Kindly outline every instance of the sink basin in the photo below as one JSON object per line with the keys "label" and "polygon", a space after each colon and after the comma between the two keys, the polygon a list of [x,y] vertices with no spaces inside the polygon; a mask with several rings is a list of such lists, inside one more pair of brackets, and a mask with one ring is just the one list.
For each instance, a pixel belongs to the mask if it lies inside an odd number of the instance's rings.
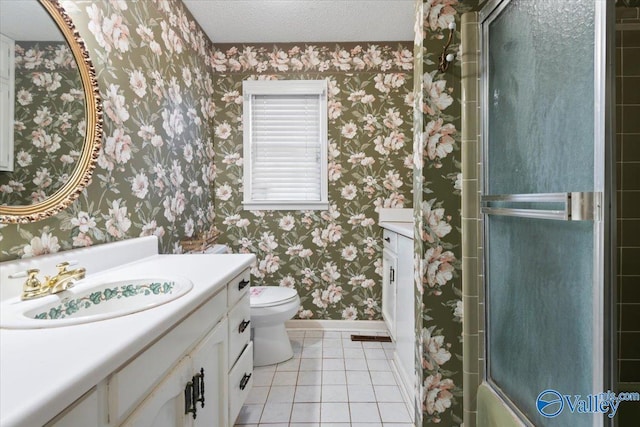
{"label": "sink basin", "polygon": [[185,278],[151,278],[91,282],[86,280],[78,282],[75,287],[57,294],[30,301],[12,300],[3,304],[0,315],[0,327],[10,329],[32,329],[58,327],[98,321],[127,315],[156,307],[174,300],[188,293],[193,287],[192,282]]}

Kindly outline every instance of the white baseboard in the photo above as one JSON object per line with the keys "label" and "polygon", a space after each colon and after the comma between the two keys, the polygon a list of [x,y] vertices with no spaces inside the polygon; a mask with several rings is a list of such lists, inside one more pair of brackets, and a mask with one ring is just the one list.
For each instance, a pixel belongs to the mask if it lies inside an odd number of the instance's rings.
{"label": "white baseboard", "polygon": [[388,332],[384,321],[352,320],[310,320],[295,319],[284,322],[287,329],[301,329],[324,330],[355,331]]}
{"label": "white baseboard", "polygon": [[410,409],[413,410],[413,408],[415,397],[415,392],[413,388],[413,378],[409,376],[401,366],[400,362],[398,358],[398,353],[394,351],[394,356],[391,362],[392,370],[395,376],[402,394],[404,398],[405,402]]}

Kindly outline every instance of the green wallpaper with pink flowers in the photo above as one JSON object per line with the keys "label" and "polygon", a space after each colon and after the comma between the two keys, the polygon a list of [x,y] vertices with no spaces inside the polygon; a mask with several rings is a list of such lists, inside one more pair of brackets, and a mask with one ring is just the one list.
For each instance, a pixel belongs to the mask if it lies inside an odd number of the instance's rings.
{"label": "green wallpaper with pink flowers", "polygon": [[[221,230],[220,242],[229,245],[234,251],[256,253],[258,260],[252,271],[255,284],[287,286],[297,290],[302,302],[297,318],[309,319],[379,320],[381,307],[382,231],[377,224],[379,207],[412,208],[412,157],[413,61],[412,44],[400,43],[245,45],[216,45],[212,67],[216,70],[214,96],[216,107],[214,144],[216,153],[215,206],[217,228]],[[328,84],[328,165],[329,211],[246,211],[242,206],[243,143],[242,126],[242,81],[251,79],[293,79],[326,80]]]}
{"label": "green wallpaper with pink flowers", "polygon": [[15,47],[15,82],[14,143],[14,170],[10,172],[0,172],[0,205],[25,205],[42,201],[64,185],[75,168],[84,139],[85,124],[84,94],[79,72],[70,49],[65,42],[27,42],[17,41]]}
{"label": "green wallpaper with pink flowers", "polygon": [[462,425],[463,416],[462,385],[462,320],[463,314],[461,260],[461,161],[460,142],[461,120],[461,92],[460,31],[456,30],[448,51],[456,56],[445,73],[438,70],[438,60],[449,35],[449,25],[454,22],[459,29],[461,14],[477,6],[479,1],[437,0],[416,0],[417,18],[416,27],[421,33],[416,39],[416,60],[422,69],[417,88],[422,98],[415,109],[421,112],[419,134],[415,145],[416,157],[414,191],[418,192],[415,209],[416,233],[421,238],[416,247],[416,265],[420,272],[416,281],[416,302],[418,345],[417,352],[417,374],[420,379],[418,388],[423,426],[441,425],[450,426]]}
{"label": "green wallpaper with pink flowers", "polygon": [[[147,235],[159,235],[163,253],[180,252],[179,239],[216,226],[222,231],[221,240],[237,251],[256,252],[259,261],[253,270],[255,282],[295,287],[304,301],[298,317],[316,319],[380,319],[381,230],[376,226],[378,207],[414,207],[418,222],[416,304],[418,341],[416,367],[422,425],[460,425],[462,418],[462,377],[460,267],[460,66],[458,57],[446,73],[438,72],[435,64],[448,34],[447,28],[473,2],[453,0],[416,0],[418,25],[425,32],[415,59],[411,43],[225,45],[213,47],[179,0],[70,0],[64,2],[95,63],[105,111],[105,132],[102,150],[92,183],[69,209],[49,219],[29,225],[0,225],[0,261],[32,256]],[[327,211],[243,211],[240,206],[242,158],[241,83],[244,78],[328,79],[330,89],[329,110],[330,123],[329,182],[331,208]],[[418,86],[422,124],[413,154],[413,83]],[[423,72],[414,80],[413,60],[420,62]],[[450,50],[458,52],[459,33]],[[413,174],[419,194],[412,196]]]}
{"label": "green wallpaper with pink flowers", "polygon": [[[86,45],[96,70],[104,108],[104,134],[102,147],[91,183],[71,207],[47,220],[25,225],[0,225],[0,260],[28,257],[147,235],[159,236],[163,253],[180,252],[179,240],[212,227],[214,214],[212,187],[214,177],[213,144],[214,87],[210,53],[212,48],[210,42],[179,0],[111,1],[72,0],[63,2]],[[61,135],[63,147],[73,135],[71,131],[69,136]]]}

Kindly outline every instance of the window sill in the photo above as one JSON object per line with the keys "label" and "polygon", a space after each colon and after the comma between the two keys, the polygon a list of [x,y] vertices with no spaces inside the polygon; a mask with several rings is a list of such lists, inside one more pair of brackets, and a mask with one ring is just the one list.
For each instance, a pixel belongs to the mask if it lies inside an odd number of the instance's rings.
{"label": "window sill", "polygon": [[243,210],[287,210],[291,211],[306,210],[329,210],[329,202],[243,202]]}

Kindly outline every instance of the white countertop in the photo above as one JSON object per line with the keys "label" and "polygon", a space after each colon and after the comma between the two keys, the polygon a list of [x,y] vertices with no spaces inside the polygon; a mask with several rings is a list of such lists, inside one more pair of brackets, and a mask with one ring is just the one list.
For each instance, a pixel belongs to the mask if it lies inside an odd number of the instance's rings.
{"label": "white countertop", "polygon": [[381,227],[397,233],[408,238],[413,239],[414,237],[414,222],[407,222],[383,221],[378,223],[380,227]]}
{"label": "white countertop", "polygon": [[256,258],[252,255],[154,255],[120,267],[87,276],[93,279],[100,277],[106,280],[126,279],[127,275],[136,277],[181,276],[190,279],[194,285],[193,289],[185,295],[175,300],[151,309],[117,318],[90,323],[56,328],[20,330],[0,329],[0,425],[4,427],[22,426],[29,427],[44,424],[161,336],[172,326],[184,318],[218,291],[231,279],[253,263]]}

